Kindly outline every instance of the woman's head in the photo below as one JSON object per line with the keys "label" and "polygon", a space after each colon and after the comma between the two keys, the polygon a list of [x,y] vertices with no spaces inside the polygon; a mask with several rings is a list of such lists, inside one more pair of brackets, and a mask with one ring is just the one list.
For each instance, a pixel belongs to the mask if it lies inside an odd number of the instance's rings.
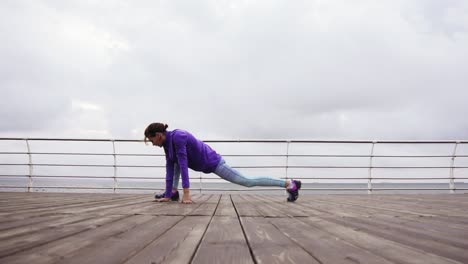
{"label": "woman's head", "polygon": [[148,141],[152,142],[153,145],[158,145],[156,146],[162,147],[163,143],[165,139],[166,129],[167,131],[168,126],[167,124],[157,123],[151,123],[145,130],[144,135],[144,139],[145,145]]}

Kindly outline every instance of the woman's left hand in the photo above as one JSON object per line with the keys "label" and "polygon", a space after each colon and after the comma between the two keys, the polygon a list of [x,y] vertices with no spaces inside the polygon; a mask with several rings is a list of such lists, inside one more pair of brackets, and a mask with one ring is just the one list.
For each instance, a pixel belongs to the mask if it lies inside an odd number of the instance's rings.
{"label": "woman's left hand", "polygon": [[191,204],[194,202],[190,199],[182,199],[182,203],[185,204]]}
{"label": "woman's left hand", "polygon": [[193,202],[191,199],[190,195],[184,194],[182,198],[182,203],[185,204],[192,204]]}
{"label": "woman's left hand", "polygon": [[194,202],[191,199],[189,188],[184,188],[183,192],[182,203],[185,204],[191,204]]}

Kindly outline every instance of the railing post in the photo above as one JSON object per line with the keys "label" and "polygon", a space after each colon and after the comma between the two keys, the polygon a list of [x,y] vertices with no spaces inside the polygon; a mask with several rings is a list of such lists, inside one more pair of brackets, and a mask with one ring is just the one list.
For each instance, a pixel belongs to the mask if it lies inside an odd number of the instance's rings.
{"label": "railing post", "polygon": [[454,143],[456,144],[455,145],[452,154],[451,160],[450,173],[450,184],[449,182],[450,193],[455,193],[455,181],[454,162],[456,155],[457,147],[459,142],[458,141]]}
{"label": "railing post", "polygon": [[114,178],[113,189],[113,193],[116,193],[117,183],[117,163],[115,147],[115,140],[111,140],[113,148],[113,154],[114,164],[113,162],[114,173],[113,180]]}
{"label": "railing post", "polygon": [[288,179],[288,175],[289,159],[289,151],[290,141],[287,141],[286,157],[285,173],[286,174],[285,176],[287,182]]}
{"label": "railing post", "polygon": [[30,149],[30,147],[28,139],[24,139],[26,140],[27,150],[28,157],[29,163],[28,161],[29,167],[29,177],[28,188],[28,192],[31,192],[33,185],[33,178],[32,180],[33,170],[32,157]]}
{"label": "railing post", "polygon": [[199,174],[199,181],[200,179],[199,193],[202,194],[202,175],[200,171]]}
{"label": "railing post", "polygon": [[372,171],[373,159],[374,147],[377,142],[378,141],[373,141],[372,143],[370,157],[370,161],[368,175],[368,194],[371,194],[372,192]]}

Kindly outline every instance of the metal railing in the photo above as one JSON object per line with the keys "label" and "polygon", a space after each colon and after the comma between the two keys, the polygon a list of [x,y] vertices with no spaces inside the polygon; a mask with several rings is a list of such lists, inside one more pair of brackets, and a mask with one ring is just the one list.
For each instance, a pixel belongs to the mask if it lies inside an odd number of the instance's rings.
{"label": "metal railing", "polygon": [[[434,141],[381,141],[311,140],[206,140],[205,143],[237,144],[246,143],[283,144],[286,148],[284,154],[224,154],[223,157],[261,158],[284,158],[284,165],[242,166],[233,166],[233,168],[248,169],[275,169],[284,170],[284,179],[291,179],[289,173],[291,169],[303,169],[307,170],[322,169],[367,169],[367,177],[299,177],[299,179],[316,181],[321,180],[330,180],[343,182],[355,180],[367,180],[367,188],[341,188],[327,187],[323,188],[309,187],[303,187],[304,190],[317,190],[366,191],[370,193],[381,190],[448,190],[451,194],[458,190],[468,190],[468,188],[456,188],[456,180],[464,180],[468,178],[456,176],[455,169],[468,169],[468,166],[455,166],[455,160],[461,158],[467,158],[468,155],[457,154],[457,148],[463,144],[468,144],[468,141],[454,141],[450,140]],[[0,169],[0,189],[24,189],[30,192],[36,189],[76,189],[111,190],[115,193],[119,190],[154,190],[154,187],[127,187],[119,186],[119,180],[127,179],[138,180],[165,180],[164,175],[152,177],[119,176],[119,168],[165,168],[165,164],[149,165],[123,165],[118,163],[118,157],[165,157],[160,154],[128,153],[120,153],[116,151],[116,143],[142,143],[142,140],[92,139],[31,138],[30,138],[0,138],[0,142],[9,141],[21,141],[25,143],[26,147],[25,151],[10,151],[0,148],[0,168],[22,166],[28,166],[28,175],[5,173]],[[55,152],[39,151],[35,152],[30,143],[35,141],[50,142],[107,142],[112,145],[112,153],[92,152]],[[369,145],[370,150],[368,154],[291,154],[290,146],[294,144],[352,144]],[[451,154],[427,155],[415,154],[401,155],[375,155],[375,149],[376,145],[386,145],[393,144],[411,145],[426,144],[431,145],[435,144],[452,146]],[[33,162],[34,157],[47,155],[72,156],[109,156],[113,158],[113,164],[75,164],[37,163]],[[41,167],[70,167],[113,168],[113,175],[100,176],[80,175],[45,175],[35,174],[35,169]],[[34,180],[40,178],[96,179],[113,179],[113,187],[87,186],[83,187],[77,186],[34,186]],[[446,176],[442,175],[437,177],[377,177],[373,174],[375,169],[445,169],[449,171]],[[374,162],[376,158],[396,159],[421,158],[425,159],[436,158],[445,158],[450,159],[450,164],[442,166],[375,166]],[[349,166],[337,165],[291,165],[290,160],[297,157],[310,159],[319,158],[361,158],[368,159],[368,165]],[[411,180],[421,181],[442,180],[447,181],[447,188],[422,188],[418,187],[402,188],[376,188],[373,183],[377,180],[396,180],[400,181]],[[198,191],[241,191],[278,190],[278,188],[245,188],[241,189],[221,188],[203,188],[203,183],[211,182],[221,178],[214,178],[203,176],[206,174],[198,173],[198,178],[192,173],[190,177],[192,181],[197,180],[199,184]],[[7,177],[13,178],[28,177],[28,185],[7,185],[1,180]],[[14,155],[27,155],[28,163],[13,163],[3,162],[3,157]]]}

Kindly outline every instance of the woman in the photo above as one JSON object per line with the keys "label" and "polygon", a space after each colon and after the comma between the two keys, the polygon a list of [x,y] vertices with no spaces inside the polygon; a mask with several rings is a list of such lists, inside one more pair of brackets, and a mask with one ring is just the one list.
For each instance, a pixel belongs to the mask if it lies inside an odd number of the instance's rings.
{"label": "woman", "polygon": [[196,138],[187,131],[177,129],[172,131],[167,131],[168,125],[160,123],[152,123],[145,129],[144,136],[145,143],[149,140],[155,146],[163,147],[165,152],[166,160],[166,190],[163,198],[155,199],[160,202],[169,202],[176,192],[178,197],[177,187],[179,176],[181,173],[183,192],[182,203],[192,203],[189,190],[190,186],[189,179],[188,168],[206,173],[214,173],[227,181],[248,187],[259,186],[276,186],[286,188],[288,195],[287,202],[293,202],[297,200],[301,186],[301,182],[297,180],[285,180],[266,177],[248,177],[227,165],[223,158],[209,146]]}

